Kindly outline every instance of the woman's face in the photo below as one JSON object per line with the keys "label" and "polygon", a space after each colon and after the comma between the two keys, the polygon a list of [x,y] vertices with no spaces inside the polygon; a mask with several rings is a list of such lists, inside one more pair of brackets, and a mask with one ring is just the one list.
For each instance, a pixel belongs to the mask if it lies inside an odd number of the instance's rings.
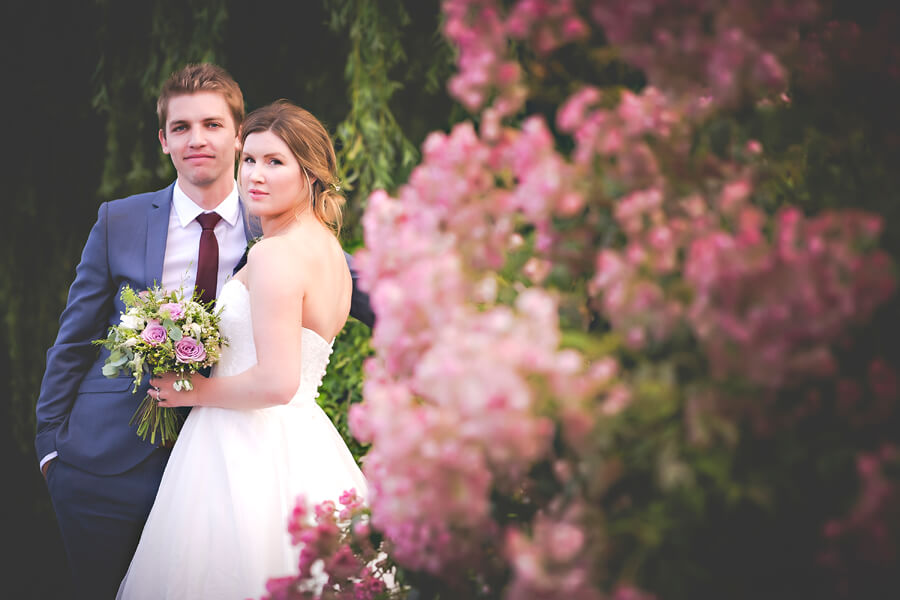
{"label": "woman's face", "polygon": [[293,213],[298,207],[308,205],[310,198],[306,176],[290,149],[284,141],[271,131],[250,133],[247,137],[241,152],[240,175],[240,184],[242,195],[250,213],[261,218],[276,218],[287,213]]}

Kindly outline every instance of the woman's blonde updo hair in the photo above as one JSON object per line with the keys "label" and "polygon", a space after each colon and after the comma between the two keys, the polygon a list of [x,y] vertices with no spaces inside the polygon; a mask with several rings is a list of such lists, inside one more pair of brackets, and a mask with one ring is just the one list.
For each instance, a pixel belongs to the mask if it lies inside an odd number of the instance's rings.
{"label": "woman's blonde updo hair", "polygon": [[342,223],[342,208],[346,200],[339,192],[339,181],[336,170],[336,158],[331,138],[322,124],[308,111],[282,99],[255,110],[246,117],[241,127],[240,138],[242,147],[250,134],[270,131],[284,141],[311,182],[311,209],[319,220],[339,235]]}

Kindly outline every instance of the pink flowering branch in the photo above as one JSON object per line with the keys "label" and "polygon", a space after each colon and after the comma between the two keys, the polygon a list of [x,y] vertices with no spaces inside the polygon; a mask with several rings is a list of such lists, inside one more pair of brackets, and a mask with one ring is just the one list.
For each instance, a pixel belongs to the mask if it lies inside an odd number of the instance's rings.
{"label": "pink flowering branch", "polygon": [[340,498],[340,511],[332,501],[323,502],[313,507],[311,514],[306,499],[299,498],[288,524],[288,530],[294,545],[299,547],[298,571],[296,575],[270,579],[266,585],[267,593],[261,600],[329,599],[338,600],[375,600],[392,597],[404,591],[394,584],[392,567],[387,556],[373,544],[369,522],[369,511],[354,490],[348,490]]}
{"label": "pink flowering branch", "polygon": [[[467,121],[425,139],[422,162],[393,197],[382,191],[372,194],[363,220],[366,246],[357,263],[377,317],[362,404],[351,407],[350,426],[359,441],[372,445],[363,467],[370,484],[371,527],[388,540],[391,556],[401,568],[457,586],[477,581],[481,594],[534,599],[560,593],[577,598],[641,598],[642,592],[600,568],[610,547],[603,502],[618,472],[609,439],[618,424],[649,404],[647,388],[671,390],[671,403],[684,412],[683,441],[710,444],[705,425],[730,398],[723,390],[733,380],[760,397],[838,376],[836,344],[866,322],[896,292],[892,261],[877,247],[881,218],[855,210],[806,215],[791,206],[769,215],[757,202],[763,146],[753,140],[722,153],[698,152],[694,144],[712,115],[738,101],[776,96],[786,90],[799,41],[797,31],[815,17],[817,3],[692,1],[664,2],[571,2],[446,0],[445,34],[458,50],[458,72],[449,84],[451,94],[481,118],[479,129]],[[650,85],[638,92],[581,86],[560,106],[553,129],[540,115],[510,125],[526,99],[525,74],[509,50],[514,40],[545,60],[563,45],[593,39],[598,25],[624,58],[645,71]],[[299,566],[307,579],[318,559],[345,575],[354,564],[333,525],[324,516],[315,529],[300,528],[307,557]],[[653,380],[645,371],[676,358],[692,357],[691,381]],[[892,390],[891,369],[875,369],[879,389]],[[741,423],[730,422],[720,430],[733,444]],[[562,136],[569,136],[570,153],[557,148]],[[675,476],[686,470],[666,454]]]}

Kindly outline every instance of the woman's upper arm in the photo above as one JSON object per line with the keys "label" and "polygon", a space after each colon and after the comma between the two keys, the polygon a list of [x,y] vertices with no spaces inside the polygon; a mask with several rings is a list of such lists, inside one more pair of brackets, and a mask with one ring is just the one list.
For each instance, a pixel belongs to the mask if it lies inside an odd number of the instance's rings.
{"label": "woman's upper arm", "polygon": [[286,386],[291,394],[299,383],[301,364],[301,345],[302,311],[305,283],[302,277],[303,270],[297,267],[297,257],[288,252],[288,246],[277,239],[262,241],[254,246],[248,258],[248,287],[250,291],[251,311],[258,366],[262,376],[275,379],[269,383]]}

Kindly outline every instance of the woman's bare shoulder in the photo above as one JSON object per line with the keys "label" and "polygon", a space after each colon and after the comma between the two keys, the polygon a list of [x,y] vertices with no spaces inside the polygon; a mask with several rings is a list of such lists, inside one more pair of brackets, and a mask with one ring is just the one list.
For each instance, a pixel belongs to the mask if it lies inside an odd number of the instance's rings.
{"label": "woman's bare shoulder", "polygon": [[283,237],[263,238],[253,246],[248,253],[247,266],[251,279],[274,278],[283,285],[296,284],[302,283],[302,276],[303,270],[296,267],[303,261],[302,253],[291,240]]}

